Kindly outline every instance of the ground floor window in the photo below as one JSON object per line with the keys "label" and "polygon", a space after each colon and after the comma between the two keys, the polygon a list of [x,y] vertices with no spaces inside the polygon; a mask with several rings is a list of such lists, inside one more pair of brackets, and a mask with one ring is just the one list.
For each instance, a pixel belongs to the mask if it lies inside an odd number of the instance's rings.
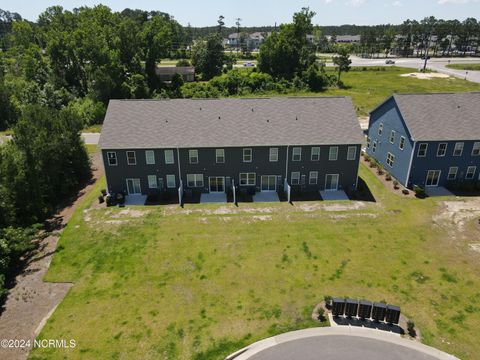
{"label": "ground floor window", "polygon": [[166,175],[167,187],[168,188],[175,188],[176,186],[176,184],[175,175]]}
{"label": "ground floor window", "polygon": [[309,184],[312,185],[316,185],[318,182],[318,171],[311,171],[309,174]]}
{"label": "ground floor window", "polygon": [[428,186],[438,186],[439,181],[441,173],[441,171],[439,170],[428,170],[425,185]]}
{"label": "ground floor window", "polygon": [[335,191],[338,189],[339,179],[339,175],[337,174],[327,174],[325,180],[325,190],[330,191]]}
{"label": "ground floor window", "polygon": [[240,186],[255,186],[256,182],[256,174],[254,173],[240,173],[239,178],[239,182]]}
{"label": "ground floor window", "polygon": [[204,174],[187,174],[187,186],[190,187],[202,187],[204,186],[203,175]]}
{"label": "ground floor window", "polygon": [[131,178],[127,179],[126,178],[127,186],[127,190],[129,195],[132,195],[141,194],[141,190],[140,179],[136,178],[133,179]]}
{"label": "ground floor window", "polygon": [[156,175],[148,175],[148,184],[150,189],[159,187],[158,186],[157,179]]}
{"label": "ground floor window", "polygon": [[459,167],[450,167],[449,170],[447,178],[449,180],[455,180],[457,176],[458,168]]}
{"label": "ground floor window", "polygon": [[466,176],[465,174],[465,179],[473,179],[476,171],[476,166],[469,166],[467,169]]}
{"label": "ground floor window", "polygon": [[300,183],[300,172],[292,172],[291,175],[291,184],[294,185],[299,185]]}
{"label": "ground floor window", "polygon": [[393,167],[395,159],[395,156],[391,153],[389,152],[387,155],[386,163],[391,167]]}
{"label": "ground floor window", "polygon": [[377,146],[377,142],[376,139],[373,143],[372,152],[375,153],[376,151]]}

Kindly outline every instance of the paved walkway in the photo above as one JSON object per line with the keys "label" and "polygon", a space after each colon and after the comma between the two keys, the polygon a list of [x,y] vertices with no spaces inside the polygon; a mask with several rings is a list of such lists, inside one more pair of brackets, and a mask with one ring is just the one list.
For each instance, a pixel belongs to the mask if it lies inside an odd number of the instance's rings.
{"label": "paved walkway", "polygon": [[253,196],[253,202],[280,202],[277,192],[258,192],[254,195]]}
{"label": "paved walkway", "polygon": [[349,199],[346,193],[342,190],[338,190],[336,191],[320,191],[320,195],[323,201],[336,201],[349,200]]}
{"label": "paved walkway", "polygon": [[227,202],[227,198],[226,193],[202,193],[200,199],[200,203],[225,203]]}
{"label": "paved walkway", "polygon": [[377,360],[398,360],[402,359],[417,360],[452,360],[458,358],[412,340],[402,338],[395,334],[388,333],[378,330],[345,326],[339,327],[313,328],[286,333],[260,341],[225,358],[231,360],[294,360],[298,359],[305,360],[356,360],[360,359]]}
{"label": "paved walkway", "polygon": [[100,136],[100,133],[82,133],[82,137],[84,140],[85,144],[96,145],[98,144]]}

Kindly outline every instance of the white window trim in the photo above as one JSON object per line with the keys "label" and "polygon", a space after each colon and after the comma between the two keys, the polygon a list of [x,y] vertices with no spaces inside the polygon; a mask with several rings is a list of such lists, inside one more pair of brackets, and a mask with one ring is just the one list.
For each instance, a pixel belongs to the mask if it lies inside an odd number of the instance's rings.
{"label": "white window trim", "polygon": [[[417,151],[417,157],[426,157],[428,149],[428,143],[421,143],[420,142],[419,147]],[[424,155],[420,155],[420,151],[422,147],[422,145],[425,145],[425,153]]]}
{"label": "white window trim", "polygon": [[[300,182],[301,176],[300,172],[292,172],[291,175],[291,185],[300,185]],[[293,176],[294,174],[298,174],[298,178]],[[297,181],[297,183],[294,183],[294,177]]]}
{"label": "white window trim", "polygon": [[374,140],[373,143],[372,148],[372,152],[375,153],[377,148],[377,140]]}
{"label": "white window trim", "polygon": [[[244,172],[245,173],[239,173],[239,185],[242,186],[256,186],[256,173],[248,173]],[[242,175],[246,175],[246,183],[244,184],[242,184],[242,179],[241,181]],[[253,174],[253,183],[249,183],[249,175],[251,175]]]}
{"label": "white window trim", "polygon": [[391,144],[394,144],[395,140],[396,134],[395,130],[391,130],[391,131],[390,135],[389,140]]}
{"label": "white window trim", "polygon": [[[216,163],[225,163],[225,149],[216,149],[215,152]],[[219,157],[224,159],[222,161],[218,161]],[[221,152],[222,154],[220,157],[218,154],[218,152]]]}
{"label": "white window trim", "polygon": [[[146,150],[145,153],[146,164],[149,165],[155,165],[155,152],[152,150]],[[153,162],[149,162],[149,155],[147,154],[151,154],[151,159],[153,159]]]}
{"label": "white window trim", "polygon": [[368,150],[371,146],[371,138],[367,136],[367,142],[366,146],[367,144],[367,148]]}
{"label": "white window trim", "polygon": [[[166,180],[167,188],[175,188],[176,186],[176,180],[175,175],[171,174],[167,174],[169,175],[166,175]],[[171,187],[169,183],[169,178],[173,178],[173,184]]]}
{"label": "white window trim", "polygon": [[[480,156],[480,142],[474,142],[472,149],[471,156]],[[476,154],[474,154],[474,151],[477,149],[478,151],[478,153]],[[476,147],[477,145],[477,148]]]}
{"label": "white window trim", "polygon": [[[445,157],[446,155],[446,154],[448,147],[448,143],[443,142],[438,144],[436,156],[439,157]],[[441,145],[445,145],[445,149],[444,150],[443,155],[439,155],[439,153]]]}
{"label": "white window trim", "polygon": [[[107,162],[109,166],[118,166],[118,160],[116,152],[112,151],[111,152],[107,152]],[[115,164],[111,164],[110,161],[109,154],[114,154]]]}
{"label": "white window trim", "polygon": [[[199,154],[197,149],[190,149],[188,153],[189,155],[189,164],[198,164],[199,162]],[[192,161],[192,159],[197,159],[194,161]],[[196,154],[195,156],[192,154]]]}
{"label": "white window trim", "polygon": [[[242,159],[243,157],[243,162],[246,163],[251,163],[253,159],[253,153],[252,148],[243,148],[243,153],[242,151],[243,156]],[[251,152],[250,153],[249,157],[251,158],[249,160],[245,160],[246,153],[245,155],[245,152],[247,151]]]}
{"label": "white window trim", "polygon": [[[164,156],[165,164],[173,164],[175,163],[174,156],[174,151],[170,149],[166,149],[168,150],[164,150]],[[171,154],[171,161],[168,161],[167,163],[167,153],[170,154]]]}
{"label": "white window trim", "polygon": [[[347,159],[348,161],[352,161],[356,160],[357,156],[357,147],[355,146],[349,146],[347,150]],[[353,157],[350,157],[350,150],[353,149]]]}
{"label": "white window trim", "polygon": [[395,155],[389,152],[387,154],[386,163],[389,167],[393,168],[395,161]]}
{"label": "white window trim", "polygon": [[[474,166],[469,166],[468,165],[467,170],[465,174],[465,179],[467,180],[471,180],[475,178],[476,168],[478,167]],[[471,177],[467,177],[469,173],[469,169],[473,169],[473,174],[472,172]]]}
{"label": "white window trim", "polygon": [[400,138],[399,145],[399,149],[403,151],[405,146],[405,142],[406,140],[404,136],[401,136]]}
{"label": "white window trim", "polygon": [[[136,159],[136,153],[137,152],[129,150],[131,151],[126,151],[126,153],[127,165],[132,166],[137,164]],[[134,155],[134,163],[130,163],[129,161],[129,157],[128,155],[129,153],[133,153]]]}
{"label": "white window trim", "polygon": [[[339,148],[338,146],[330,146],[329,151],[329,161],[336,161],[338,160],[338,156]],[[332,157],[332,149],[336,149],[336,151],[335,158]]]}
{"label": "white window trim", "polygon": [[[158,188],[158,181],[156,175],[147,175],[148,185],[150,189],[154,189]],[[153,179],[155,180],[153,184],[151,181],[151,179]],[[154,186],[151,185],[154,184]]]}
{"label": "white window trim", "polygon": [[[310,171],[309,174],[309,185],[317,185],[318,183],[318,171]],[[313,174],[315,174],[315,177],[312,177]],[[311,181],[314,180],[314,182]]]}
{"label": "white window trim", "polygon": [[[320,155],[321,151],[320,147],[312,147],[311,150],[311,161],[320,161]],[[318,149],[318,153],[314,153],[314,149]],[[314,158],[315,157],[317,158]]]}
{"label": "white window trim", "polygon": [[379,125],[378,132],[378,136],[381,136],[383,133],[383,123],[380,123]]}
{"label": "white window trim", "polygon": [[[187,174],[187,187],[192,188],[203,188],[204,186],[204,179],[203,174]],[[189,177],[193,177],[193,185],[188,184],[190,183]]]}
{"label": "white window trim", "polygon": [[[269,151],[269,161],[272,162],[278,162],[278,148],[270,148]],[[274,154],[273,152],[272,154],[272,150],[275,150]]]}
{"label": "white window trim", "polygon": [[[462,142],[458,142],[456,143],[455,144],[453,154],[454,157],[459,157],[463,155],[464,147],[464,143]],[[461,145],[460,154],[457,155],[455,154],[457,150],[457,145]]]}
{"label": "white window trim", "polygon": [[[295,162],[300,162],[302,157],[302,148],[300,147],[293,147],[292,150],[292,161]],[[298,159],[295,158],[298,157]],[[297,154],[296,152],[297,150]]]}
{"label": "white window trim", "polygon": [[[458,167],[450,167],[447,175],[447,180],[453,181],[451,180],[456,180],[458,172]],[[450,178],[452,168],[453,169],[455,169],[454,176],[453,178]]]}

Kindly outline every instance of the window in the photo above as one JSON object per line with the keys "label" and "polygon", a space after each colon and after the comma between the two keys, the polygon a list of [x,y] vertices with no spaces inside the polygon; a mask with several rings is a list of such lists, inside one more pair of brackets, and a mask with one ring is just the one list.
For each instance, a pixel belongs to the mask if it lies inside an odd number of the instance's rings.
{"label": "window", "polygon": [[309,184],[312,185],[316,185],[318,181],[318,171],[311,171],[309,174]]}
{"label": "window", "polygon": [[166,175],[167,187],[168,188],[175,188],[176,186],[176,184],[175,175]]}
{"label": "window", "polygon": [[449,170],[447,178],[447,180],[455,180],[457,176],[458,168],[459,167],[450,167]]}
{"label": "window", "polygon": [[371,138],[369,137],[367,137],[367,148],[370,148],[371,144]]}
{"label": "window", "polygon": [[117,159],[116,152],[107,152],[107,157],[109,166],[117,166]]}
{"label": "window", "polygon": [[476,166],[469,166],[467,169],[466,176],[465,174],[465,179],[473,179],[476,171]]}
{"label": "window", "polygon": [[291,185],[299,185],[300,183],[300,172],[292,172],[291,175]]}
{"label": "window", "polygon": [[190,187],[202,187],[204,186],[203,175],[204,174],[187,174],[187,186]]}
{"label": "window", "polygon": [[250,148],[244,148],[243,151],[243,162],[252,162],[252,149]]}
{"label": "window", "polygon": [[165,150],[164,152],[165,160],[165,164],[174,164],[174,154],[173,150]]}
{"label": "window", "polygon": [[189,150],[189,163],[192,164],[198,164],[198,150]]}
{"label": "window", "polygon": [[146,159],[146,163],[147,165],[151,165],[155,164],[155,155],[153,150],[146,150],[145,153]]}
{"label": "window", "polygon": [[383,131],[383,123],[380,123],[378,130],[378,134],[379,136],[382,135]]}
{"label": "window", "polygon": [[292,161],[301,161],[301,150],[303,150],[299,147],[294,147],[292,153]]}
{"label": "window", "polygon": [[255,186],[256,182],[256,174],[254,173],[240,173],[240,177],[239,182],[241,186]]}
{"label": "window", "polygon": [[375,153],[376,151],[377,146],[377,142],[376,139],[373,143],[372,152]]}
{"label": "window", "polygon": [[126,152],[127,160],[127,164],[130,165],[136,165],[136,155],[135,151],[128,151]]}
{"label": "window", "polygon": [[224,163],[225,161],[225,153],[224,149],[216,149],[216,163]]}
{"label": "window", "polygon": [[453,156],[461,156],[463,152],[464,144],[463,142],[458,142],[454,144],[456,145],[455,146]]}
{"label": "window", "polygon": [[437,157],[442,157],[446,155],[447,145],[447,143],[439,143],[437,150]]}
{"label": "window", "polygon": [[395,159],[395,157],[392,153],[388,152],[386,162],[390,167],[393,167]]}
{"label": "window", "polygon": [[277,162],[278,160],[278,148],[270,148],[269,151],[269,161],[272,162]]}
{"label": "window", "polygon": [[311,150],[311,161],[319,161],[320,159],[320,147],[312,147]]}
{"label": "window", "polygon": [[395,134],[396,134],[394,130],[391,130],[389,141],[393,144],[395,141]]}
{"label": "window", "polygon": [[400,139],[399,144],[399,148],[400,150],[404,150],[405,142],[405,137],[401,136]]}
{"label": "window", "polygon": [[473,145],[473,147],[471,155],[474,156],[480,156],[480,142],[475,142]]}
{"label": "window", "polygon": [[420,145],[419,143],[419,148],[418,150],[417,157],[426,157],[428,145],[427,143],[421,143]]}
{"label": "window", "polygon": [[156,175],[148,175],[148,185],[150,189],[157,188],[158,186],[157,182],[157,178]]}
{"label": "window", "polygon": [[338,147],[336,146],[331,146],[329,150],[329,160],[332,161],[336,161],[338,158]]}
{"label": "window", "polygon": [[347,156],[347,160],[355,160],[356,158],[356,154],[357,150],[356,146],[350,146],[348,147]]}

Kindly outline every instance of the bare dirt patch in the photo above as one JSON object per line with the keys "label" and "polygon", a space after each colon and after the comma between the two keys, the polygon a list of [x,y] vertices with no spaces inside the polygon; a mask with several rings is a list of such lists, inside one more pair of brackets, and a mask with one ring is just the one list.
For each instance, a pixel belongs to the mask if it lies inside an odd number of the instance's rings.
{"label": "bare dirt patch", "polygon": [[411,73],[399,75],[402,77],[413,77],[418,79],[422,79],[429,80],[435,78],[441,78],[445,79],[446,78],[450,78],[450,76],[446,74],[440,73],[430,73],[414,72],[416,73]]}

